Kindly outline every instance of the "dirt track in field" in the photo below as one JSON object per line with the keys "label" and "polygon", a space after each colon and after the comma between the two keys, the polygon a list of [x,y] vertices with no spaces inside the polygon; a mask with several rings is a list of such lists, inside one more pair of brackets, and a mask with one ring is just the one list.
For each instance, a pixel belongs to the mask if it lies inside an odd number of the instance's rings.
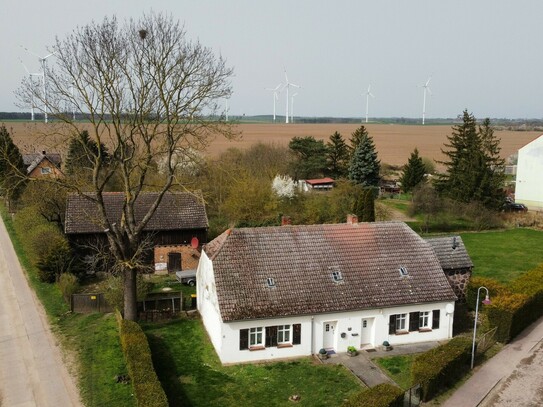
{"label": "dirt track in field", "polygon": [[[367,128],[370,135],[374,140],[379,157],[382,163],[394,165],[404,165],[414,148],[418,148],[420,155],[435,160],[442,160],[444,157],[441,151],[447,141],[446,137],[451,134],[451,127],[446,125],[434,126],[367,124]],[[292,137],[312,136],[327,141],[330,135],[337,131],[347,140],[360,124],[273,124],[241,124],[236,127],[241,133],[241,139],[237,141],[231,141],[221,138],[216,139],[208,149],[208,155],[216,156],[230,147],[235,147],[243,149],[260,142],[287,146]],[[46,128],[44,123],[18,122],[6,123],[6,127],[10,129],[15,142],[23,152],[35,152],[43,150],[63,152],[66,147],[66,143],[59,142],[60,136],[56,140],[54,144],[50,142],[45,143],[41,136]],[[494,132],[501,140],[501,156],[505,158],[514,153],[520,148],[540,135],[538,132],[520,132],[503,130]],[[51,125],[47,129],[53,129]]]}

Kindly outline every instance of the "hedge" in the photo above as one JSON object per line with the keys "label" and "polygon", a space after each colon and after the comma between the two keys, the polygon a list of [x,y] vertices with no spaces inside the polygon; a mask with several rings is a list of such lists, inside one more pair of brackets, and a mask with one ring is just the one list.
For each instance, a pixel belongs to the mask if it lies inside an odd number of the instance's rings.
{"label": "hedge", "polygon": [[[482,286],[486,287],[489,291],[490,298],[494,298],[501,295],[506,295],[511,293],[509,289],[504,285],[497,281],[491,278],[483,277],[472,277],[467,287],[466,300],[469,309],[475,310],[478,289]],[[480,301],[485,298],[486,292],[485,290],[481,290],[480,295]]]}
{"label": "hedge", "polygon": [[403,399],[404,391],[398,387],[387,383],[383,383],[369,389],[366,389],[355,394],[345,402],[343,403],[343,407],[399,407],[403,406]]}
{"label": "hedge", "polygon": [[472,278],[468,287],[468,303],[474,310],[476,300],[477,290],[481,285],[489,288],[491,304],[478,309],[486,314],[489,325],[498,328],[494,337],[499,342],[507,343],[537,319],[543,314],[543,264],[520,276],[510,283],[507,287],[491,279],[485,278]]}
{"label": "hedge", "polygon": [[154,369],[150,350],[147,338],[141,328],[136,322],[124,320],[117,310],[117,319],[119,327],[121,344],[127,365],[128,372],[131,380],[138,407],[168,407],[168,400]]}
{"label": "hedge", "polygon": [[453,386],[463,375],[470,360],[472,342],[469,338],[461,337],[456,337],[446,344],[439,346],[416,357],[414,360],[411,371],[413,382],[421,385],[422,394],[421,396],[423,401],[427,401],[439,394],[442,390]]}

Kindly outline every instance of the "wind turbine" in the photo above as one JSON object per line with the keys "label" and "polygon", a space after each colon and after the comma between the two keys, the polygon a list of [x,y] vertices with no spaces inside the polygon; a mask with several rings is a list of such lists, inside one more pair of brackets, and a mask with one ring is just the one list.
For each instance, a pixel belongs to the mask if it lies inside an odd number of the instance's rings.
{"label": "wind turbine", "polygon": [[294,101],[294,97],[297,96],[298,93],[294,93],[291,97],[291,123],[294,123],[293,115]]}
{"label": "wind turbine", "polygon": [[278,93],[281,92],[280,88],[282,84],[278,84],[275,88],[266,88],[266,90],[274,92],[273,93],[273,121],[275,124],[276,118],[276,100],[278,100]]}
{"label": "wind turbine", "polygon": [[283,89],[286,89],[286,121],[285,121],[288,125],[289,121],[289,90],[290,86],[297,87],[295,88],[300,88],[300,86],[289,82],[286,70],[285,68],[285,83]]}
{"label": "wind turbine", "polygon": [[[43,77],[42,73],[31,73],[21,59],[20,61],[25,70],[29,76],[30,84],[32,88],[34,88],[33,81],[33,76]],[[35,118],[34,113],[34,97],[32,93],[30,96],[31,120],[34,121]]]}
{"label": "wind turbine", "polygon": [[225,119],[227,123],[228,121],[228,115],[229,109],[228,102],[228,98],[225,98]]}
{"label": "wind turbine", "polygon": [[426,82],[423,86],[423,102],[422,121],[422,125],[426,124],[425,123],[426,105],[426,97],[427,91],[430,95],[432,94],[430,89],[429,87],[429,83],[432,77],[430,76]]}
{"label": "wind turbine", "polygon": [[366,107],[365,118],[365,122],[368,123],[369,102],[369,99],[370,95],[373,99],[374,97],[370,90],[371,88],[371,83],[368,87],[366,94]]}
{"label": "wind turbine", "polygon": [[44,122],[48,124],[47,103],[47,85],[46,81],[47,75],[47,59],[55,54],[57,52],[50,53],[46,56],[42,57],[31,51],[27,48],[21,45],[21,47],[31,54],[38,57],[40,63],[42,67],[43,83],[44,110]]}

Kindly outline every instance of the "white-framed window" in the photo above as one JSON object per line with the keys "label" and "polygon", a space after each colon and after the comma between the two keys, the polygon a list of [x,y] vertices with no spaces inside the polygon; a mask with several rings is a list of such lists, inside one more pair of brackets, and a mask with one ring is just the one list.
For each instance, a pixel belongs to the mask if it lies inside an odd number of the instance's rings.
{"label": "white-framed window", "polygon": [[406,326],[407,314],[398,314],[396,317],[396,331],[404,331],[406,330]]}
{"label": "white-framed window", "polygon": [[279,345],[284,344],[290,344],[291,342],[291,325],[279,325],[277,328],[277,342]]}
{"label": "white-framed window", "polygon": [[251,347],[264,346],[263,337],[263,330],[262,326],[257,328],[250,328],[249,333],[249,346]]}
{"label": "white-framed window", "polygon": [[430,329],[431,327],[430,311],[423,311],[419,313],[419,329]]}
{"label": "white-framed window", "polygon": [[52,168],[50,167],[41,167],[40,170],[41,170],[41,174],[51,174],[52,172]]}

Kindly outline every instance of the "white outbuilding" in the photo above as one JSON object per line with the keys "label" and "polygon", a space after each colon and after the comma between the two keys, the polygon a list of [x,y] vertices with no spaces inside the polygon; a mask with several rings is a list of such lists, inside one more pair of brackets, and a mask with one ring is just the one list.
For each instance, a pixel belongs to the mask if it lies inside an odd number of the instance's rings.
{"label": "white outbuilding", "polygon": [[516,181],[515,202],[522,203],[532,210],[543,210],[543,184],[542,180],[543,168],[543,134],[520,149],[519,148],[518,157]]}

